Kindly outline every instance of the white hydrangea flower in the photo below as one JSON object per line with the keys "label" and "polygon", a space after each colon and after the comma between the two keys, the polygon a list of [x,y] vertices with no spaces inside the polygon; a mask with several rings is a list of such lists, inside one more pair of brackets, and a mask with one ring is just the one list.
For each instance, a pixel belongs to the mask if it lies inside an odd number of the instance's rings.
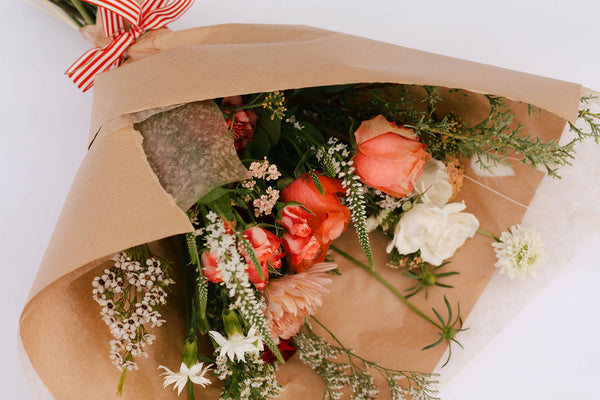
{"label": "white hydrangea flower", "polygon": [[524,279],[528,274],[535,275],[538,266],[546,257],[541,236],[536,230],[523,228],[519,225],[515,225],[510,228],[501,234],[500,241],[492,244],[494,248],[498,260],[495,266],[499,269],[500,273],[507,275],[510,279]]}
{"label": "white hydrangea flower", "polygon": [[236,356],[239,361],[245,362],[244,354],[257,354],[263,350],[263,343],[260,335],[257,335],[254,327],[250,328],[247,336],[237,333],[227,339],[217,331],[211,331],[209,332],[212,338],[216,341],[219,346],[219,352],[222,358],[225,354],[234,363]]}
{"label": "white hydrangea flower", "polygon": [[453,192],[452,186],[449,182],[449,178],[447,172],[446,173],[444,163],[435,159],[430,159],[424,167],[421,175],[416,181],[414,185],[414,192],[422,195],[421,200],[422,203],[433,205],[438,207],[442,207],[447,203]]}
{"label": "white hydrangea flower", "polygon": [[211,383],[210,380],[205,377],[205,375],[211,368],[212,364],[206,366],[205,368],[202,362],[195,363],[190,369],[182,361],[179,372],[175,372],[164,366],[160,365],[157,369],[164,369],[166,372],[159,374],[164,377],[163,387],[165,388],[174,383],[174,389],[177,389],[179,395],[188,382],[188,378],[195,384],[202,386],[203,388]]}
{"label": "white hydrangea flower", "polygon": [[456,250],[464,244],[467,238],[473,237],[479,226],[479,222],[473,214],[461,212],[466,208],[465,203],[449,203],[442,208],[427,204],[417,204],[411,209],[403,214],[396,227],[393,240],[388,245],[387,250],[389,254],[395,247],[400,254],[411,254],[420,250],[422,259],[431,264],[437,266],[454,254]]}

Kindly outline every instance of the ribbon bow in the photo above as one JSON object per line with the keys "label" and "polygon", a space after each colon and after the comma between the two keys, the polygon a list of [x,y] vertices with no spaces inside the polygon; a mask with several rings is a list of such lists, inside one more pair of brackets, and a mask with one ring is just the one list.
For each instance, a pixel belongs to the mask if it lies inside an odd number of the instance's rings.
{"label": "ribbon bow", "polygon": [[169,4],[169,0],[146,0],[140,5],[136,0],[83,0],[91,4],[97,5],[103,27],[104,35],[112,41],[105,46],[91,49],[84,53],[66,72],[70,79],[81,89],[85,92],[93,86],[95,75],[120,65],[124,53],[145,31],[160,29],[178,18],[193,4],[194,0],[174,0]]}

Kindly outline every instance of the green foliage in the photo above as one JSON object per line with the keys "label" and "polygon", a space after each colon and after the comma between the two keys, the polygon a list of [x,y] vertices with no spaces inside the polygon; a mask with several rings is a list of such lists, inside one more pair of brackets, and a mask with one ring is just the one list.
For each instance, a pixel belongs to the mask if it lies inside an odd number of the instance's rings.
{"label": "green foliage", "polygon": [[194,318],[196,327],[200,333],[205,334],[208,332],[209,328],[206,314],[208,297],[208,292],[207,281],[205,277],[202,273],[202,267],[195,234],[193,233],[185,233],[185,238],[191,265],[195,268],[194,274],[195,285],[194,289],[193,308],[195,314]]}
{"label": "green foliage", "polygon": [[442,367],[446,366],[451,359],[452,351],[452,344],[454,343],[458,344],[462,349],[463,346],[455,338],[458,333],[467,329],[468,328],[463,328],[463,322],[460,313],[460,304],[458,304],[456,317],[453,321],[453,311],[447,298],[444,294],[444,302],[447,309],[447,320],[444,320],[438,311],[433,308],[432,309],[437,318],[441,324],[441,330],[438,334],[441,338],[433,343],[423,348],[422,350],[430,349],[442,343],[446,343],[448,347],[448,356]]}
{"label": "green foliage", "polygon": [[281,135],[281,130],[282,118],[280,117],[271,119],[272,113],[270,110],[262,108],[257,108],[255,111],[258,117],[258,121],[252,142],[249,143],[250,152],[253,157],[257,159],[261,159],[268,154],[271,149],[276,146],[280,139]]}
{"label": "green foliage", "polygon": [[417,268],[413,270],[402,274],[406,277],[418,281],[415,285],[404,291],[409,292],[406,296],[407,299],[424,289],[426,299],[428,296],[428,289],[432,286],[437,286],[447,288],[453,288],[453,286],[438,282],[440,278],[444,278],[450,276],[460,274],[456,271],[443,272],[441,273],[436,272],[441,268],[450,263],[448,262],[443,263],[438,266],[431,268],[432,266],[425,262],[420,262]]}
{"label": "green foliage", "polygon": [[587,138],[593,138],[596,143],[600,143],[600,113],[593,113],[588,106],[590,101],[596,98],[595,96],[585,96],[580,98],[581,107],[578,113],[578,120],[587,125],[587,128],[579,128],[575,125],[569,122],[569,126],[571,131],[577,134],[577,138],[574,139],[574,143],[583,141]]}
{"label": "green foliage", "polygon": [[216,201],[229,193],[229,190],[221,187],[216,187],[202,197],[198,202],[200,204],[207,205],[212,203]]}
{"label": "green foliage", "polygon": [[80,0],[47,0],[56,5],[70,18],[79,26],[90,25],[95,24],[97,10],[97,6]]}

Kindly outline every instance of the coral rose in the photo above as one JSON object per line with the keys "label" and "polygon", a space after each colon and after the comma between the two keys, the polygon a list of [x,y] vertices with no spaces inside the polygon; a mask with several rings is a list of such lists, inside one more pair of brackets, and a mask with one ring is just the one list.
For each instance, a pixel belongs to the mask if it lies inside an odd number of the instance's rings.
{"label": "coral rose", "polygon": [[217,256],[212,254],[205,250],[201,256],[201,260],[203,267],[202,272],[209,282],[217,283],[223,281],[221,274],[218,268],[218,261]]}
{"label": "coral rose", "polygon": [[337,195],[345,192],[340,180],[322,176],[317,176],[323,188],[324,194],[322,195],[317,188],[308,173],[302,175],[286,187],[281,192],[281,199],[286,203],[292,201],[302,203],[312,214],[308,222],[310,227],[323,241],[328,243],[340,236],[346,228],[350,220],[350,212],[348,208],[342,205],[340,200]]}
{"label": "coral rose", "polygon": [[268,280],[268,266],[270,265],[276,268],[281,268],[281,258],[285,255],[280,249],[282,240],[272,233],[260,227],[253,227],[243,231],[242,236],[249,241],[253,248],[260,264],[263,274],[265,280],[261,279],[259,273],[249,257],[245,252],[241,252],[245,259],[248,265],[247,269],[250,281],[255,284],[256,288],[260,290],[264,288]]}
{"label": "coral rose", "polygon": [[313,231],[309,225],[309,220],[312,218],[313,214],[301,206],[297,205],[290,205],[282,208],[281,219],[281,225],[292,235],[303,237],[306,237],[312,235]]}
{"label": "coral rose", "polygon": [[[289,255],[292,266],[300,266],[304,260],[312,261],[321,257],[322,251],[322,246],[318,239],[313,235],[303,237],[301,236],[296,236],[289,233],[284,233],[283,238],[283,246],[285,250]],[[310,266],[310,262],[305,268],[293,268],[296,270],[303,270]]]}
{"label": "coral rose", "polygon": [[[295,231],[295,236],[288,227],[288,234],[283,235],[284,247],[289,256],[288,261],[294,270],[298,272],[305,270],[313,264],[324,260],[330,243],[344,232],[350,220],[350,212],[348,208],[342,205],[337,195],[345,192],[340,180],[322,176],[318,177],[325,194],[320,193],[309,174],[304,174],[281,191],[281,199],[285,202],[295,202],[302,203],[311,213],[302,214],[296,209],[290,211],[296,211],[292,213],[298,218],[296,226],[290,221],[284,220],[282,212],[282,224],[291,223],[291,229]],[[310,233],[306,228],[306,223],[310,229]],[[301,219],[307,221],[301,223]]]}
{"label": "coral rose", "polygon": [[358,147],[358,151],[354,161],[356,173],[365,184],[398,198],[404,197],[412,192],[414,183],[421,174],[424,166],[431,157],[425,150],[428,146],[417,141],[413,130],[405,127],[399,127],[394,123],[388,121],[380,115],[370,120],[362,122],[355,134]]}

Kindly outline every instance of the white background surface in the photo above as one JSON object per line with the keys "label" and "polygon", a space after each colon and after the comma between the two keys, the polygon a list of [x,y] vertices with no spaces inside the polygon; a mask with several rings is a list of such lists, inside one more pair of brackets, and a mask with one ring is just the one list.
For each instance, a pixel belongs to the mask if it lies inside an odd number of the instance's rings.
{"label": "white background surface", "polygon": [[[0,175],[2,182],[0,201],[0,250],[3,266],[0,306],[2,356],[0,360],[0,399],[31,399],[19,362],[16,344],[18,318],[38,266],[77,168],[85,153],[92,93],[81,94],[62,73],[89,45],[72,30],[23,1],[2,0],[0,7],[2,45],[0,49]],[[177,29],[228,22],[286,23],[306,24],[355,34],[433,52],[581,83],[600,91],[600,50],[597,45],[600,34],[600,5],[594,0],[426,1],[316,1],[214,0],[210,3],[197,0],[192,9],[170,28]],[[594,236],[579,253],[576,260],[487,347],[442,390],[444,400],[495,399],[599,399],[600,395],[594,382],[600,374],[600,345],[596,333],[600,331],[598,287],[600,268],[596,250],[600,245],[600,237]]]}

